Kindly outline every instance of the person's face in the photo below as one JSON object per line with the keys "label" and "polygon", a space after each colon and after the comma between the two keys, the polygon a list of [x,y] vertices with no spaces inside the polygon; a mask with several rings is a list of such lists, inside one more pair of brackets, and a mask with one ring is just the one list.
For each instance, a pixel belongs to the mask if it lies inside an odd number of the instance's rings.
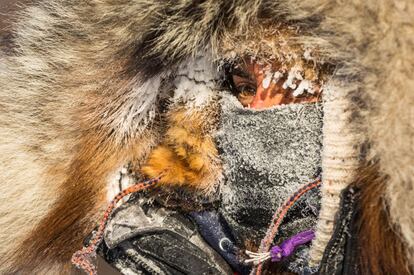
{"label": "person's face", "polygon": [[[223,168],[223,182],[220,186],[220,210],[223,217],[230,225],[231,230],[243,246],[254,248],[265,234],[265,230],[275,211],[291,192],[307,182],[312,181],[321,173],[321,163],[323,112],[322,103],[317,102],[320,98],[321,90],[317,72],[307,64],[296,63],[292,66],[281,66],[275,62],[264,63],[247,58],[240,64],[234,62],[225,68],[226,84],[233,96],[223,96],[219,126],[216,136],[219,155]],[[311,220],[315,222],[317,214],[312,212],[318,205],[318,194],[314,193],[311,204],[304,204],[306,211],[302,212],[303,208],[284,221],[285,232],[293,232],[299,224],[305,230]],[[236,96],[243,108],[231,97]]]}
{"label": "person's face", "polygon": [[[256,62],[246,58],[243,63],[235,67],[231,75],[235,90],[236,95],[238,99],[244,107],[255,109],[263,109],[278,105],[294,103],[307,103],[320,101],[320,87],[313,87],[312,93],[305,91],[301,95],[294,96],[294,88],[283,86],[288,76],[287,72],[283,73],[278,71],[280,67],[276,63],[263,65]],[[295,88],[299,85],[300,80],[296,80],[293,84]]]}

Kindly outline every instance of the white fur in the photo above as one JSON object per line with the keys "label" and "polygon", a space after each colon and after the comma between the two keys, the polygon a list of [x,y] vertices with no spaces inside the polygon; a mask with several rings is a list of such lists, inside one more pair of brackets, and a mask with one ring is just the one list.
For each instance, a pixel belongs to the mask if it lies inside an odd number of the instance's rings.
{"label": "white fur", "polygon": [[180,65],[174,83],[175,87],[173,101],[178,102],[184,102],[188,107],[197,108],[205,107],[214,95],[215,82],[217,77],[217,72],[213,70],[212,60],[208,58],[208,54],[201,54]]}

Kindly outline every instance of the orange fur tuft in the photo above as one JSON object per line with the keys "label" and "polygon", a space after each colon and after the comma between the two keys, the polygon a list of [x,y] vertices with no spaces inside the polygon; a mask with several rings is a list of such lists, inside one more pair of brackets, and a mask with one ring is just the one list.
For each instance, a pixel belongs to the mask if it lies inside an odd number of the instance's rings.
{"label": "orange fur tuft", "polygon": [[[150,178],[162,175],[161,184],[171,184],[181,186],[186,186],[209,192],[216,185],[221,174],[221,169],[218,163],[218,153],[212,136],[213,130],[210,125],[214,125],[215,115],[214,107],[212,111],[200,110],[190,112],[183,108],[179,108],[168,114],[169,128],[167,129],[163,143],[155,149],[151,153],[147,163],[141,170],[144,175]],[[208,113],[208,118],[205,117]]]}

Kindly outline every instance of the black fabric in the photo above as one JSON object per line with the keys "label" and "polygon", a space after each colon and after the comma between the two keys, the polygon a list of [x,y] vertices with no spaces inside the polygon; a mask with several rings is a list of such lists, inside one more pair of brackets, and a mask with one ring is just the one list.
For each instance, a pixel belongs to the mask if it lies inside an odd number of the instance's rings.
{"label": "black fabric", "polygon": [[199,234],[194,221],[185,215],[175,211],[167,210],[154,204],[148,211],[144,211],[142,205],[135,202],[129,202],[117,209],[108,224],[104,240],[98,252],[105,260],[123,274],[165,274],[169,275],[184,274],[232,274],[232,270],[226,263],[203,239]]}
{"label": "black fabric", "polygon": [[200,212],[195,212],[191,213],[191,216],[198,225],[198,229],[200,233],[209,245],[219,253],[226,261],[231,266],[233,270],[238,272],[240,274],[250,274],[251,267],[243,264],[240,260],[240,253],[239,249],[236,245],[235,237],[231,234],[231,230],[228,225],[220,214],[215,211],[202,211]]}
{"label": "black fabric", "polygon": [[352,187],[345,189],[342,193],[340,209],[337,215],[333,235],[326,248],[320,266],[318,274],[323,275],[353,275],[360,274],[358,267],[358,263],[357,259],[358,251],[357,227],[357,222],[359,218],[358,206],[359,198],[360,198],[358,189]]}
{"label": "black fabric", "polygon": [[[110,249],[105,242],[100,247],[99,252],[105,260],[124,274],[231,274],[233,270],[241,274],[248,274],[249,268],[240,263],[239,252],[235,240],[228,225],[222,217],[215,211],[193,212],[188,216],[179,212],[162,209],[161,215],[158,210],[159,206],[145,205],[145,211],[136,213],[136,204],[127,204],[115,214],[121,215],[123,209],[137,217],[141,225],[134,229],[123,237],[112,242],[107,240],[111,245]],[[358,229],[360,192],[353,186],[342,191],[340,209],[337,215],[333,235],[326,248],[318,272],[302,266],[297,274],[344,275],[356,275],[361,274],[358,264],[358,242],[357,235]],[[144,230],[142,226],[142,213],[158,222],[160,221],[159,216],[163,217],[159,225],[146,221]],[[283,264],[286,270],[294,271],[286,265],[292,265],[296,261],[289,260]],[[194,240],[195,236],[202,237],[207,243]],[[221,256],[212,257],[212,248]],[[226,265],[223,259],[231,266],[232,270]],[[297,211],[290,211],[293,216]],[[128,228],[135,225],[128,224]],[[223,239],[229,240],[223,243]]]}

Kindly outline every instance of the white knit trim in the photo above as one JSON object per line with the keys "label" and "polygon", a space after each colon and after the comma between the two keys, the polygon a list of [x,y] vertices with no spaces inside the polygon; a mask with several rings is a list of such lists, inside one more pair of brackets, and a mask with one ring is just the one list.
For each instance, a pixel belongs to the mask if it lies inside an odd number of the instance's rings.
{"label": "white knit trim", "polygon": [[309,265],[313,267],[318,265],[320,262],[327,244],[332,236],[335,216],[339,208],[340,198],[341,191],[349,185],[354,178],[359,161],[358,136],[356,130],[356,126],[350,123],[353,113],[349,100],[349,93],[351,92],[337,86],[329,85],[323,90],[324,104],[323,147],[322,158],[322,179],[323,183],[321,189],[322,194],[319,218],[316,228],[316,237],[312,244],[310,252],[310,260]]}

